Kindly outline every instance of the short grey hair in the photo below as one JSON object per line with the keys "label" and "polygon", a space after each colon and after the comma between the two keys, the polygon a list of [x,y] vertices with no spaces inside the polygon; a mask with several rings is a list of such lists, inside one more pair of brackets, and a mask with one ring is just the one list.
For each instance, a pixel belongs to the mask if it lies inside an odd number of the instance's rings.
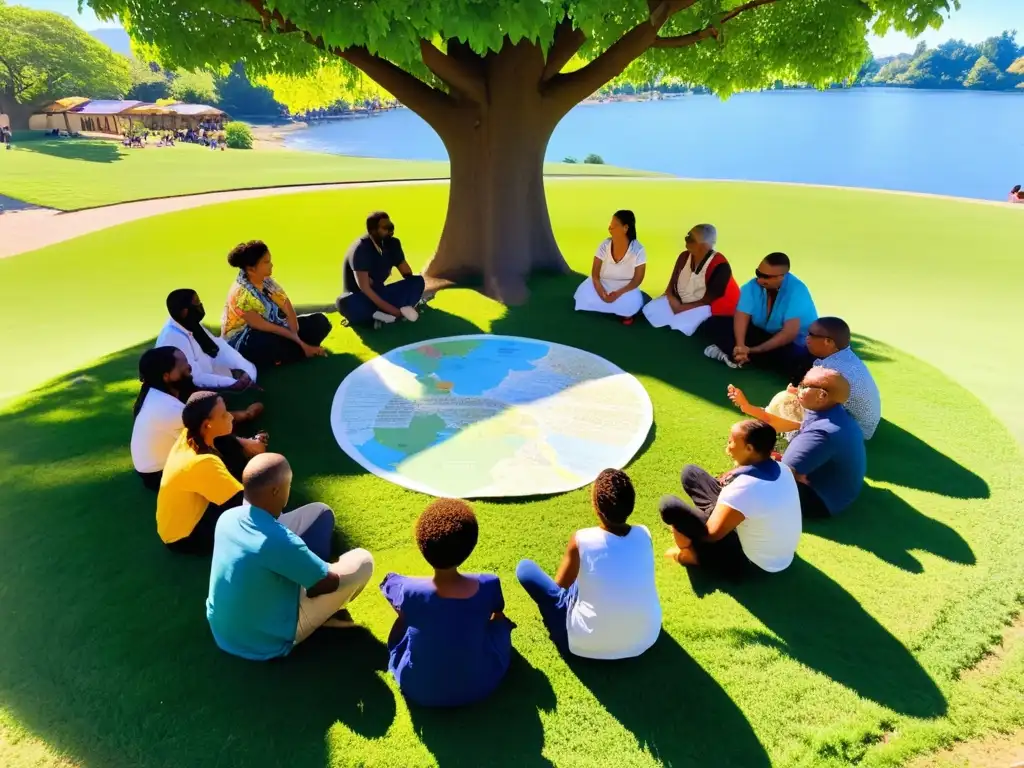
{"label": "short grey hair", "polygon": [[696,225],[692,229],[702,243],[712,248],[716,247],[717,241],[717,230],[713,225],[705,223]]}

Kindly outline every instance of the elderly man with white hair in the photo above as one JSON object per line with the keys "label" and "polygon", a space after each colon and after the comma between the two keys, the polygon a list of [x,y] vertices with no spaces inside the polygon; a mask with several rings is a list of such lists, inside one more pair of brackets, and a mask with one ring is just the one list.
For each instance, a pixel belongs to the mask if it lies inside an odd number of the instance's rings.
{"label": "elderly man with white hair", "polygon": [[664,295],[648,303],[642,311],[653,327],[668,327],[691,336],[703,322],[713,316],[732,316],[736,309],[740,292],[728,262],[722,254],[716,251],[717,231],[711,224],[699,224],[691,229],[685,237],[686,249],[678,257]]}

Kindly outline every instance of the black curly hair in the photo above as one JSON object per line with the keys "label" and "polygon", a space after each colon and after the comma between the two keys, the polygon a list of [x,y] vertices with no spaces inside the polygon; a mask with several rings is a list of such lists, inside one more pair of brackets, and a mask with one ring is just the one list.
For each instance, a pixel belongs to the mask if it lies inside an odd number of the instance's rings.
{"label": "black curly hair", "polygon": [[615,469],[604,469],[594,482],[592,493],[593,505],[595,509],[605,521],[613,525],[625,525],[635,506],[635,490],[629,477],[625,472]]}
{"label": "black curly hair", "polygon": [[242,269],[255,267],[256,265],[269,250],[269,248],[263,241],[257,240],[252,240],[238,245],[228,254],[228,262],[230,266]]}
{"label": "black curly hair", "polygon": [[421,513],[416,525],[416,537],[418,546],[425,560],[436,569],[444,569],[455,568],[464,562],[472,552],[478,542],[478,523],[471,507],[462,500],[442,498],[434,501]]}

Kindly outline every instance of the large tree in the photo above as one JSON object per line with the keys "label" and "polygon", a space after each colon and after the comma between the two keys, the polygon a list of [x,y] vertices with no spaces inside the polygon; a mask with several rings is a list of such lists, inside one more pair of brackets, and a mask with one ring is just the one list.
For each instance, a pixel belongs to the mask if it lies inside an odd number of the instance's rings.
{"label": "large tree", "polygon": [[[937,27],[960,0],[450,0],[426,2],[394,0],[86,0],[102,17],[120,16],[133,36],[158,46],[168,60],[184,67],[244,61],[250,73],[303,72],[315,68],[323,58],[336,58],[364,72],[432,126],[447,148],[452,168],[448,215],[437,251],[424,273],[460,282],[481,281],[490,295],[512,304],[526,299],[526,278],[535,270],[564,270],[566,266],[554,238],[546,205],[542,173],[545,150],[554,128],[571,108],[619,75],[641,83],[672,74],[723,95],[785,81],[822,85],[857,74],[867,54],[866,34],[896,29],[915,36],[929,26]],[[700,141],[700,125],[680,131],[679,141]],[[575,55],[587,62],[581,68],[565,68]]]}
{"label": "large tree", "polygon": [[8,114],[14,129],[26,128],[31,114],[42,106],[59,98],[71,96],[84,96],[92,98],[118,98],[124,95],[131,85],[128,59],[116,53],[75,25],[70,19],[57,13],[31,10],[23,7],[6,5],[0,0],[0,112]]}

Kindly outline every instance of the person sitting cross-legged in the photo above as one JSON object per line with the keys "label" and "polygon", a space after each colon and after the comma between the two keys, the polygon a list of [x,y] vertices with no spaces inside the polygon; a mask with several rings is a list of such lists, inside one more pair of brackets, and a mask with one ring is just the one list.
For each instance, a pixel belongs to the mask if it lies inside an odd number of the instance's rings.
{"label": "person sitting cross-legged", "polygon": [[255,384],[257,377],[257,367],[221,338],[214,336],[201,324],[207,313],[197,293],[192,289],[178,289],[171,292],[166,299],[166,307],[170,316],[158,335],[155,346],[172,346],[180,349],[190,364],[195,385],[201,389],[242,391]]}
{"label": "person sitting cross-legged", "polygon": [[285,457],[269,452],[251,460],[243,474],[244,503],[222,514],[216,526],[206,614],[216,645],[228,653],[250,660],[266,660],[285,656],[321,627],[345,628],[355,626],[345,607],[361,593],[373,574],[373,556],[364,549],[349,550],[333,563],[329,562],[334,520],[332,509],[316,502],[284,514],[290,494],[293,473]]}
{"label": "person sitting cross-legged", "polygon": [[735,461],[735,468],[718,479],[696,465],[687,465],[682,472],[682,484],[695,506],[673,496],[663,497],[658,507],[663,521],[671,527],[675,544],[665,555],[683,565],[699,566],[721,578],[737,581],[755,572],[749,566],[771,573],[782,571],[792,563],[802,530],[799,492],[792,472],[771,458],[777,432],[765,422],[750,420],[737,423],[731,429],[725,452]]}
{"label": "person sitting cross-legged", "polygon": [[798,482],[802,513],[805,518],[824,518],[841,513],[855,501],[863,487],[866,471],[866,454],[863,435],[859,426],[843,405],[849,399],[849,384],[839,372],[815,366],[804,377],[798,389],[798,399],[805,412],[800,429],[790,442],[781,460],[792,470]]}
{"label": "person sitting cross-legged", "polygon": [[[353,326],[388,324],[402,318],[412,321],[418,319],[417,305],[422,301],[425,286],[424,277],[413,274],[398,239],[394,237],[394,227],[387,213],[379,211],[368,215],[366,222],[367,233],[356,240],[345,254],[343,268],[343,294],[335,301],[339,313]],[[393,270],[397,268],[403,279],[386,283]]]}
{"label": "person sitting cross-legged", "polygon": [[579,530],[573,534],[554,580],[532,561],[522,560],[516,570],[518,581],[539,607],[541,617],[558,651],[592,659],[621,659],[639,656],[654,644],[661,632],[662,612],[654,578],[655,566],[651,535],[646,526],[627,524],[635,504],[635,490],[628,476],[620,470],[607,469],[600,474],[593,485],[592,502],[599,526]]}
{"label": "person sitting cross-legged", "polygon": [[389,573],[380,585],[385,598],[398,614],[388,640],[390,656],[389,668],[405,698],[421,706],[447,707],[468,705],[484,699],[496,689],[508,671],[512,652],[511,631],[515,625],[503,615],[505,604],[499,578],[492,574],[462,574],[457,569],[471,554],[478,540],[478,522],[471,508],[463,500],[437,499],[429,504],[416,523],[415,535],[420,552],[434,571],[432,577],[412,577]]}
{"label": "person sitting cross-legged", "polygon": [[622,319],[624,324],[631,324],[634,316],[638,314],[643,306],[644,297],[640,289],[646,270],[646,253],[636,236],[636,221],[634,213],[629,210],[618,210],[612,217],[608,230],[610,237],[602,241],[594,258],[590,277],[580,284],[574,295],[575,310],[616,315]]}
{"label": "person sitting cross-legged", "polygon": [[644,315],[653,327],[668,327],[690,336],[707,320],[713,316],[731,319],[735,312],[740,293],[728,262],[722,254],[716,251],[717,229],[709,224],[700,224],[693,227],[685,237],[686,249],[678,257],[664,295],[648,303],[644,308]]}
{"label": "person sitting cross-legged", "polygon": [[[848,326],[842,319],[824,316],[811,325],[807,338],[807,349],[814,356],[813,367],[826,368],[840,373],[849,385],[850,393],[844,407],[859,425],[865,440],[871,440],[881,419],[881,400],[879,390],[869,370],[850,345],[851,332]],[[764,410],[750,404],[741,390],[730,385],[728,396],[746,415],[771,423],[781,433],[792,433],[798,430],[803,419],[804,412],[799,400],[797,387],[791,385],[786,390],[776,394]]]}
{"label": "person sitting cross-legged", "polygon": [[706,356],[723,362],[733,368],[747,365],[779,371],[794,385],[810,364],[810,358],[806,348],[806,336],[810,325],[818,316],[809,289],[797,277],[791,274],[789,257],[783,253],[772,253],[765,257],[755,271],[755,278],[743,285],[734,317],[713,317],[703,324],[701,332],[710,343],[705,349]]}

